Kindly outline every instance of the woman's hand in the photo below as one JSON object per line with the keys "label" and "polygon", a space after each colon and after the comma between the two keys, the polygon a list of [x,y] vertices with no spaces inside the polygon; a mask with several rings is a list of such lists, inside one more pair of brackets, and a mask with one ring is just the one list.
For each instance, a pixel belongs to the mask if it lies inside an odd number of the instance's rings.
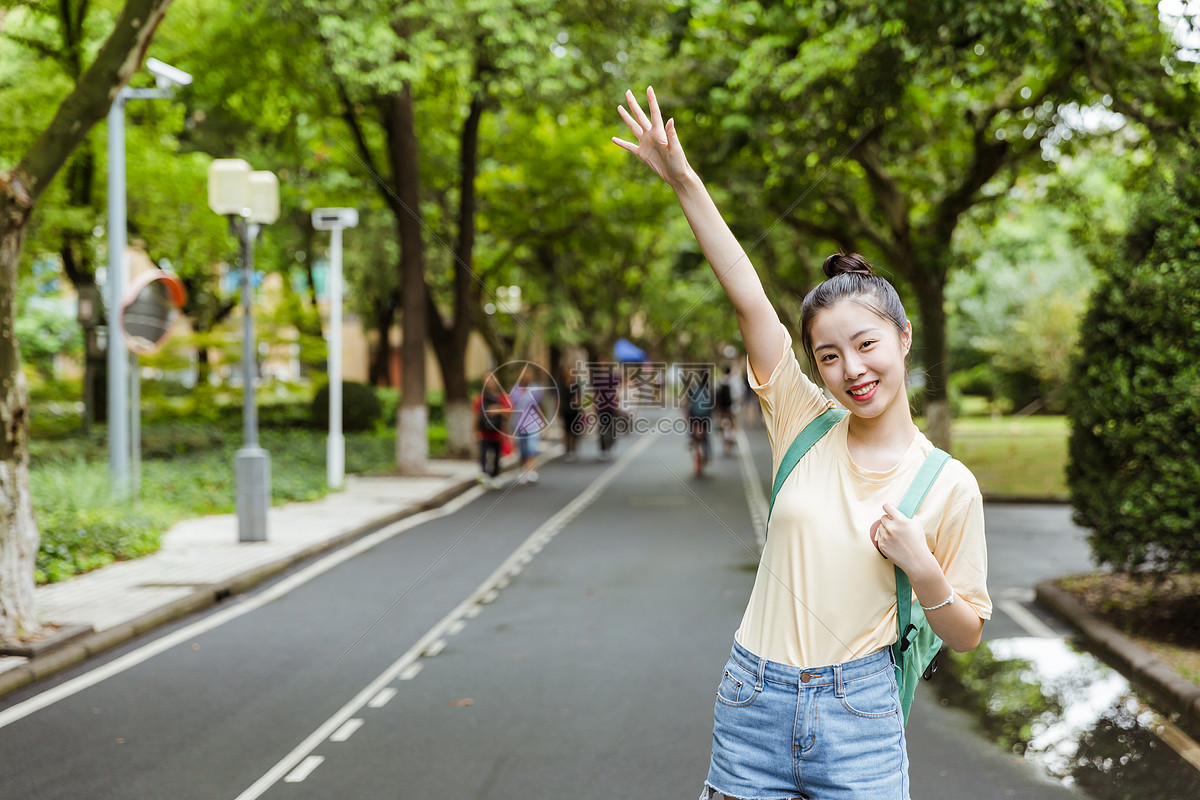
{"label": "woman's hand", "polygon": [[618,106],[618,112],[637,140],[637,144],[613,137],[613,142],[636,155],[670,185],[675,186],[689,174],[690,168],[676,134],[673,118],[664,124],[653,88],[647,87],[647,99],[650,112],[649,118],[637,102],[632,92],[627,90],[625,98],[632,112],[628,111],[622,106]]}
{"label": "woman's hand", "polygon": [[936,568],[940,574],[940,568],[928,547],[923,526],[914,519],[904,516],[893,503],[885,503],[883,507],[884,515],[871,528],[872,541],[882,554],[912,577],[913,573]]}

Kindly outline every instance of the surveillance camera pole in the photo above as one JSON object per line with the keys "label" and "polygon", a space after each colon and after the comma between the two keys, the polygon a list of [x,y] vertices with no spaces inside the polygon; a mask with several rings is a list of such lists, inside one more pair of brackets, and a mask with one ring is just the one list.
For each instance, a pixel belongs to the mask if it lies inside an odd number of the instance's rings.
{"label": "surveillance camera pole", "polygon": [[107,296],[107,420],[110,472],[115,495],[126,496],[130,491],[130,466],[132,447],[130,430],[129,379],[136,356],[127,351],[119,320],[120,308],[128,279],[126,259],[126,167],[124,106],[129,99],[171,99],[174,93],[168,89],[133,89],[126,87],[119,91],[109,111],[107,119],[108,175],[108,268],[106,280]]}

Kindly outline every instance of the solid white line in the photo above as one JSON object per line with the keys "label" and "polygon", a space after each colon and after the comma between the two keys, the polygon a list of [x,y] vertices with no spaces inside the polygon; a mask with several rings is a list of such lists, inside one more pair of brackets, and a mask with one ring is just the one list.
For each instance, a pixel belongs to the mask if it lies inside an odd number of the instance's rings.
{"label": "solid white line", "polygon": [[1059,634],[1039,619],[1031,612],[1015,600],[1001,599],[996,602],[996,606],[1009,616],[1015,622],[1028,633],[1038,638],[1062,638]]}
{"label": "solid white line", "polygon": [[750,450],[749,440],[740,426],[736,432],[738,451],[744,490],[755,534],[758,552],[762,553],[765,547],[768,502],[763,490],[759,474]]}
{"label": "solid white line", "polygon": [[338,743],[347,741],[364,723],[364,720],[360,718],[353,718],[348,720],[336,731],[330,736],[329,741]]}
{"label": "solid white line", "polygon": [[0,729],[12,723],[138,665],[171,648],[191,641],[196,637],[272,602],[344,562],[411,528],[456,512],[486,492],[480,487],[474,487],[441,507],[409,517],[348,545],[290,576],[255,596],[151,642],[115,660],[0,712]]}
{"label": "solid white line", "polygon": [[290,773],[283,780],[288,783],[298,783],[304,781],[325,759],[320,756],[309,756]]}
{"label": "solid white line", "polygon": [[433,642],[442,637],[445,631],[490,592],[494,592],[493,586],[505,575],[530,546],[554,536],[572,519],[595,500],[600,494],[658,434],[650,434],[640,438],[628,451],[581,493],[533,532],[479,587],[416,642],[396,661],[244,792],[235,800],[256,800],[305,759],[322,742],[363,707],[384,692],[390,692],[388,700],[396,691],[387,686],[421,657]]}
{"label": "solid white line", "polygon": [[370,708],[377,709],[384,707],[397,693],[396,689],[389,687],[380,689],[367,703]]}

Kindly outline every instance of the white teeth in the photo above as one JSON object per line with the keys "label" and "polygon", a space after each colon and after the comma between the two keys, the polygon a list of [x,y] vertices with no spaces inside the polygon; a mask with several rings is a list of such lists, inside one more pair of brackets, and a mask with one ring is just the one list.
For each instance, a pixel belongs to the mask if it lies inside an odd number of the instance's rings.
{"label": "white teeth", "polygon": [[861,388],[849,391],[849,393],[855,396],[862,396],[868,393],[878,385],[878,380]]}

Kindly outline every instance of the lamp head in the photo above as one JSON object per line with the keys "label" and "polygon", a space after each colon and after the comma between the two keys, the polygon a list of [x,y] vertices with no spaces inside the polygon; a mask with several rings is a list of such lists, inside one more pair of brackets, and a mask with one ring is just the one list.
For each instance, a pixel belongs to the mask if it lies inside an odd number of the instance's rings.
{"label": "lamp head", "polygon": [[251,173],[250,165],[242,159],[216,159],[211,162],[208,173],[208,205],[216,214],[244,216],[251,205],[249,177]]}
{"label": "lamp head", "polygon": [[248,221],[252,223],[263,224],[272,224],[278,219],[280,212],[278,179],[273,172],[262,170],[249,173],[250,199]]}

